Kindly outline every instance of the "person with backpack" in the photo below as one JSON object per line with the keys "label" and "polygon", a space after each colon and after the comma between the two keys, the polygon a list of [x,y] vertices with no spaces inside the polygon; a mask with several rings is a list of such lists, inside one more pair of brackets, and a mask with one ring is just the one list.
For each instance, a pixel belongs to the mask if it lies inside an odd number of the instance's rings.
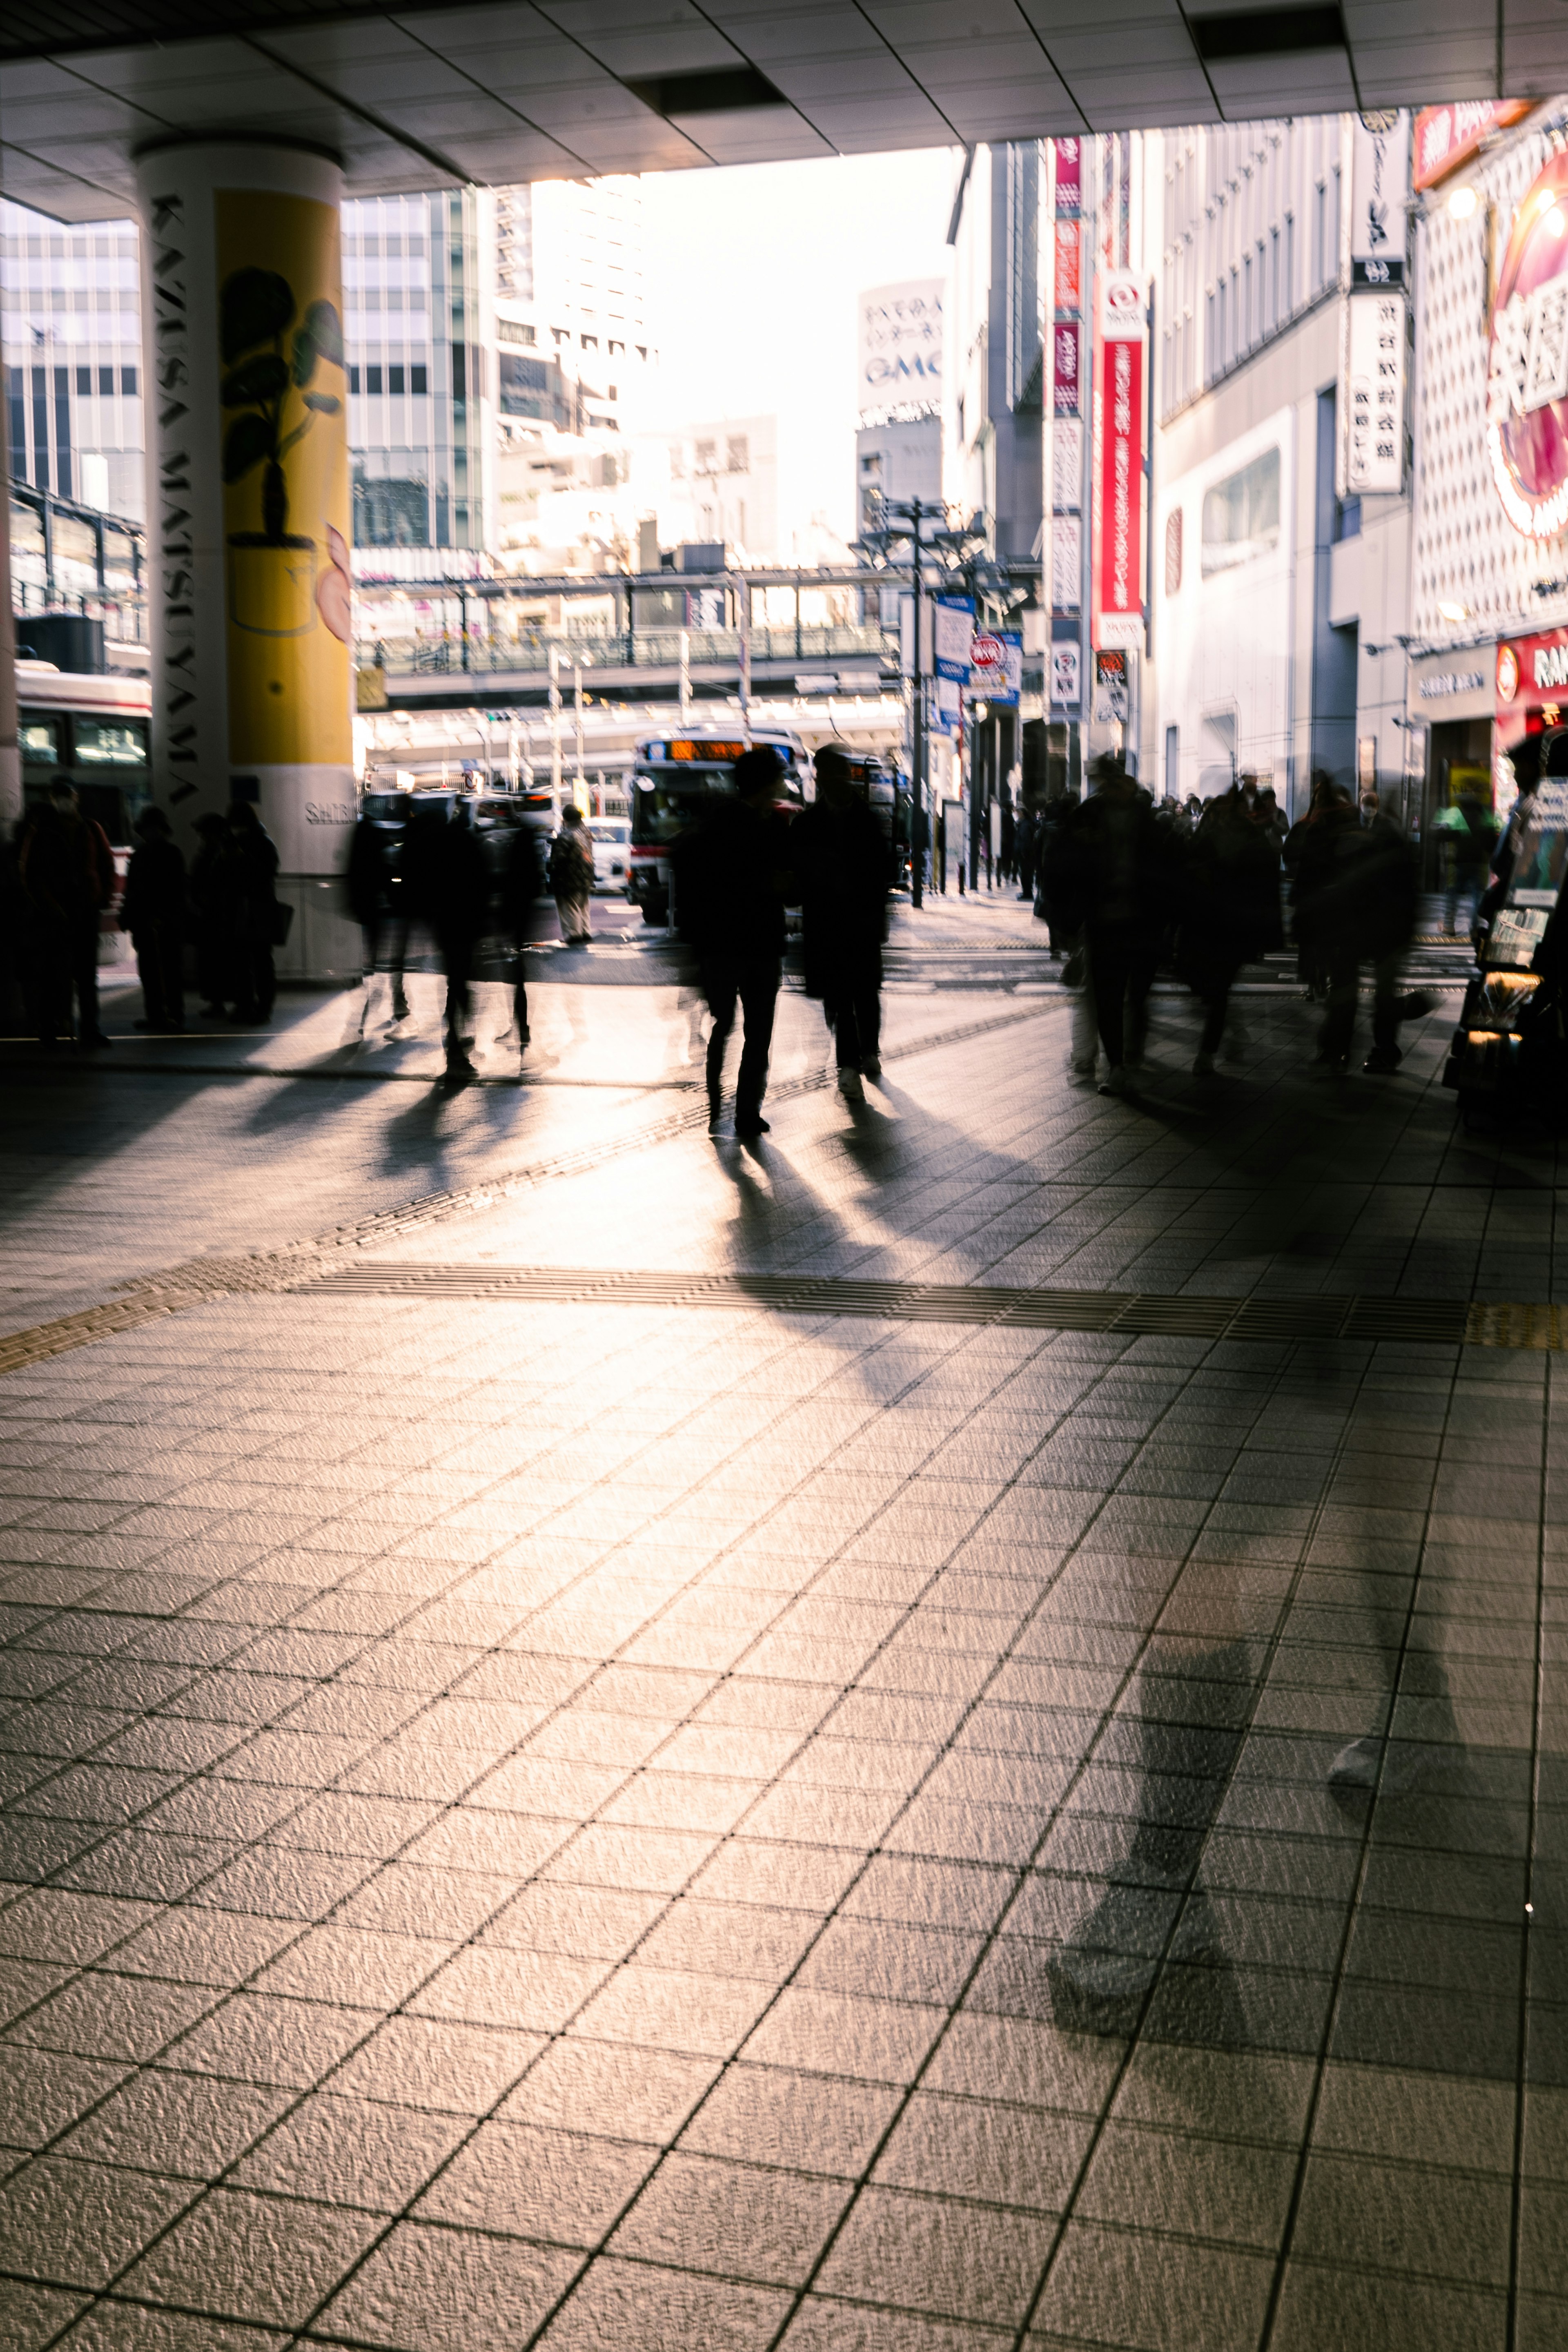
{"label": "person with backpack", "polygon": [[120,929],[131,937],[143,997],[143,1017],[132,1024],[141,1032],[183,1033],[183,956],[186,925],[186,870],[183,856],[172,838],[169,819],[162,809],[151,804],[134,821],[139,845],[131,856],[120,915]]}
{"label": "person with backpack", "polygon": [[591,937],[589,908],[594,879],[593,846],[580,809],[570,802],[563,810],[561,827],[551,843],[549,863],[549,885],[556,904],[563,943],[571,946],[589,945]]}

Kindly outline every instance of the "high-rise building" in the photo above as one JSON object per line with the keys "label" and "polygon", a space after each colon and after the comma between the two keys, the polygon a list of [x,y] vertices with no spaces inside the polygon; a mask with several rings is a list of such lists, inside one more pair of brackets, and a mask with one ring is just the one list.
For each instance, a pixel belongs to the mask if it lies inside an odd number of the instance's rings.
{"label": "high-rise building", "polygon": [[497,392],[496,413],[498,543],[505,560],[532,571],[622,568],[633,560],[639,511],[630,478],[629,435],[635,431],[655,353],[649,343],[644,295],[642,188],[635,176],[590,182],[544,183],[500,190],[495,195]]}
{"label": "high-rise building", "polygon": [[496,366],[492,291],[495,268],[491,201],[480,191],[469,189],[350,201],[343,206],[343,272],[355,544],[365,549],[480,550],[494,545],[497,532],[492,448]]}
{"label": "high-rise building", "polygon": [[59,497],[141,521],[145,513],[141,314],[137,226],[128,219],[69,228],[9,202],[0,202],[0,300],[8,402],[7,421],[13,477]]}

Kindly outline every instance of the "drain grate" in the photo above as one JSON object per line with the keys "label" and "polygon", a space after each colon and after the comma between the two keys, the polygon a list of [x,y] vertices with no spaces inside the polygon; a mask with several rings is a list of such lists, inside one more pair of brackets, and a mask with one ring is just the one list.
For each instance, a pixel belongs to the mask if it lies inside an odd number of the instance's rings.
{"label": "drain grate", "polygon": [[1283,1341],[1315,1339],[1560,1349],[1568,1335],[1559,1308],[1367,1297],[1239,1297],[915,1284],[883,1280],[755,1274],[695,1274],[362,1262],[300,1284],[310,1294],[530,1300],[669,1307],[756,1306],[786,1312],[1221,1340]]}

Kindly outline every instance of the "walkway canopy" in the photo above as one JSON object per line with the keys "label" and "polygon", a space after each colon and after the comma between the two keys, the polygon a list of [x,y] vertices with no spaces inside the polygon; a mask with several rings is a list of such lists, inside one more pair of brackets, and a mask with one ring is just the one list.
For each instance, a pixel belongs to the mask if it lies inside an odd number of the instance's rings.
{"label": "walkway canopy", "polygon": [[1144,126],[1552,93],[1563,82],[1563,15],[1554,0],[1346,0],[1346,5],[1183,8],[1173,0],[541,0],[541,5],[437,5],[394,13],[332,0],[0,0],[0,139],[5,194],[65,220],[90,220],[135,208],[134,155],[159,142],[234,136],[318,145],[343,163],[347,191],[359,194],[936,146]]}

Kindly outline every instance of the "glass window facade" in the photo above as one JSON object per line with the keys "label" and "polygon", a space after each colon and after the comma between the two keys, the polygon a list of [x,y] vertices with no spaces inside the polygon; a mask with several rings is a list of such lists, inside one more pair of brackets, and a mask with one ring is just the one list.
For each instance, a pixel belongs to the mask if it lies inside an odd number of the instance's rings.
{"label": "glass window facade", "polygon": [[0,334],[3,338],[12,465],[15,478],[140,522],[145,519],[145,426],[141,395],[141,330],[137,226],[131,220],[66,228],[10,202],[0,202]]}

